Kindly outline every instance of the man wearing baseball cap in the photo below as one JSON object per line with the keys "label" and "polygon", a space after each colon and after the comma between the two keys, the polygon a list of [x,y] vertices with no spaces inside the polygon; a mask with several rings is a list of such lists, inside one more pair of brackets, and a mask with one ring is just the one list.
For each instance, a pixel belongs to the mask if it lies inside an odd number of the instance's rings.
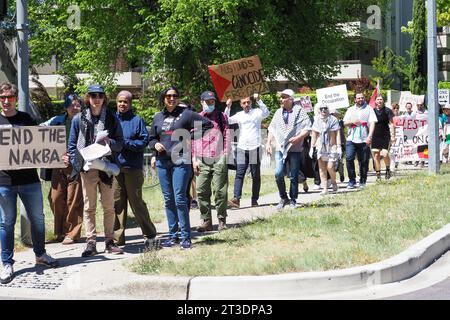
{"label": "man wearing baseball cap", "polygon": [[[202,108],[201,115],[209,119],[213,124],[213,128],[205,133],[201,139],[193,140],[192,156],[194,173],[197,177],[196,185],[200,211],[203,224],[196,230],[200,232],[212,231],[211,196],[213,192],[215,196],[215,206],[217,211],[218,225],[218,231],[226,229],[228,176],[227,157],[230,144],[229,135],[228,117],[217,109],[216,104],[216,98],[214,93],[210,91],[206,91],[201,94],[201,102]],[[214,189],[212,193],[212,186]]]}

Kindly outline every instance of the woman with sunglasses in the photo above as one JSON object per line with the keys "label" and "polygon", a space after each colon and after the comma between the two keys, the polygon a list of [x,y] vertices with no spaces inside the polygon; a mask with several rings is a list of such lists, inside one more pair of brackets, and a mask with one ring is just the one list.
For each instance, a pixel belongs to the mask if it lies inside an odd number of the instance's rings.
{"label": "woman with sunglasses", "polygon": [[331,180],[333,190],[335,193],[338,189],[336,181],[336,172],[334,168],[334,162],[338,161],[337,142],[337,133],[340,128],[338,119],[330,114],[328,106],[322,104],[319,107],[319,112],[314,121],[312,128],[312,133],[311,150],[313,155],[317,154],[319,169],[323,191],[321,192],[322,196],[328,193],[327,171],[329,173]]}
{"label": "woman with sunglasses", "polygon": [[155,115],[150,130],[150,136],[149,149],[156,151],[156,167],[164,199],[169,231],[169,239],[162,243],[162,247],[171,247],[179,242],[178,233],[181,228],[181,249],[191,249],[191,242],[189,212],[187,192],[188,184],[192,175],[191,131],[194,137],[201,137],[201,133],[205,130],[213,128],[213,123],[199,114],[180,105],[180,93],[176,87],[172,86],[162,91],[159,101],[165,108]]}
{"label": "woman with sunglasses", "polygon": [[[123,142],[123,135],[121,125],[115,114],[107,108],[107,99],[103,87],[99,85],[90,85],[88,89],[85,99],[86,108],[80,113],[76,115],[72,121],[68,145],[69,154],[73,169],[72,176],[81,175],[82,187],[84,202],[84,217],[86,232],[87,244],[86,249],[82,252],[82,257],[89,257],[97,254],[96,243],[97,234],[96,230],[95,217],[97,201],[97,189],[99,189],[100,195],[100,201],[103,208],[104,216],[105,248],[105,252],[115,254],[122,254],[123,250],[114,243],[114,228],[115,218],[114,199],[113,176],[107,172],[106,168],[92,165],[99,162],[103,164],[110,162],[114,163],[117,155],[122,150]],[[96,160],[92,161],[85,161],[81,155],[80,150],[95,143],[108,144],[112,152],[110,156],[102,158],[103,161]],[[97,134],[107,129],[107,136],[102,140],[97,138]]]}

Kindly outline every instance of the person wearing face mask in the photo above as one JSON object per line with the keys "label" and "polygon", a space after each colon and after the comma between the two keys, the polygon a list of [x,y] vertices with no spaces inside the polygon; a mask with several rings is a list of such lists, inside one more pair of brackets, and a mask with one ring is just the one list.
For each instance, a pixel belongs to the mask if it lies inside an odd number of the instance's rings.
{"label": "person wearing face mask", "polygon": [[227,156],[230,146],[228,118],[225,114],[217,110],[215,94],[210,91],[206,91],[201,94],[201,103],[203,111],[199,114],[210,120],[213,124],[213,128],[205,132],[201,139],[194,140],[192,151],[194,173],[197,177],[196,186],[200,212],[203,221],[202,225],[197,228],[198,232],[213,231],[211,208],[211,204],[212,186],[215,197],[215,206],[217,211],[218,227],[219,231],[226,229],[228,177]]}
{"label": "person wearing face mask", "polygon": [[[71,177],[73,168],[68,159],[69,155],[65,153],[64,157],[69,165],[65,168],[52,169],[51,186],[48,197],[51,209],[54,215],[54,231],[57,241],[65,245],[72,244],[80,240],[83,220],[83,199],[81,181],[80,176]],[[65,98],[64,106],[66,109],[66,113],[62,115],[56,116],[41,124],[43,126],[65,125],[66,129],[66,139],[68,139],[72,120],[81,110],[82,100],[77,94],[70,94]]]}
{"label": "person wearing face mask", "polygon": [[236,174],[233,193],[234,197],[227,202],[231,207],[240,208],[240,201],[245,174],[249,165],[252,178],[252,187],[251,206],[258,206],[258,202],[261,183],[260,172],[261,160],[260,162],[261,152],[261,124],[262,120],[268,117],[270,113],[266,106],[256,92],[253,97],[260,108],[252,108],[252,104],[251,97],[240,99],[240,104],[243,110],[230,117],[230,112],[232,101],[230,98],[226,103],[225,113],[229,118],[229,124],[239,124],[239,134],[237,148],[236,163]]}
{"label": "person wearing face mask", "polygon": [[336,180],[335,162],[339,160],[340,156],[339,155],[337,143],[337,134],[340,129],[339,120],[335,117],[331,115],[327,105],[319,105],[319,114],[315,117],[312,129],[312,137],[310,153],[311,158],[315,154],[317,158],[323,191],[321,192],[322,196],[328,193],[327,171],[330,176],[333,191],[336,192],[338,188]]}

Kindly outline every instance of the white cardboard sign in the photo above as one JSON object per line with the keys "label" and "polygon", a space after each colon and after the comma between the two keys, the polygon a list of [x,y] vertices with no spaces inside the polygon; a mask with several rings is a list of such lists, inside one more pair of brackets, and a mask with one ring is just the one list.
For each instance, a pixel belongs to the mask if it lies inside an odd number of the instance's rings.
{"label": "white cardboard sign", "polygon": [[331,109],[348,108],[349,106],[348,94],[346,84],[342,85],[324,88],[318,89],[316,90],[317,98],[317,102],[320,104],[325,104]]}

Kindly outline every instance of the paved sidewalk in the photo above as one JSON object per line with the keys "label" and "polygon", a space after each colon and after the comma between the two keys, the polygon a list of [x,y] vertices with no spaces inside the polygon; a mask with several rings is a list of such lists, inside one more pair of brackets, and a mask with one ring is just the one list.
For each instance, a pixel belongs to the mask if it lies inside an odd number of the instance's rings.
{"label": "paved sidewalk", "polygon": [[[138,275],[128,270],[125,264],[138,256],[144,249],[140,228],[133,228],[126,231],[127,241],[123,255],[114,255],[103,253],[104,245],[102,236],[98,237],[97,248],[101,254],[87,258],[82,258],[81,253],[85,246],[84,242],[66,246],[59,243],[50,243],[46,245],[47,252],[60,261],[60,268],[50,269],[34,265],[34,254],[31,249],[16,253],[14,268],[16,276],[10,284],[0,285],[0,297],[15,298],[50,299],[100,299],[105,298],[132,299],[187,299],[188,285],[192,277],[167,277]],[[250,207],[250,199],[241,199],[241,209],[228,210],[227,224],[232,227],[253,219],[270,216],[276,212],[275,206],[279,200],[278,194],[271,194],[260,197],[260,207]],[[300,184],[298,205],[318,200],[320,191],[312,191],[312,179],[308,179],[310,191],[305,194]],[[198,210],[191,210],[191,226],[194,230],[200,224],[200,215]],[[160,237],[166,237],[167,225],[164,221],[155,225]],[[200,234],[193,230],[193,251]],[[342,183],[338,192],[356,192],[345,189],[346,183]],[[368,185],[374,183],[375,177],[369,174]],[[213,213],[214,230],[217,230],[217,219]],[[166,250],[178,250],[178,248],[172,248]]]}

